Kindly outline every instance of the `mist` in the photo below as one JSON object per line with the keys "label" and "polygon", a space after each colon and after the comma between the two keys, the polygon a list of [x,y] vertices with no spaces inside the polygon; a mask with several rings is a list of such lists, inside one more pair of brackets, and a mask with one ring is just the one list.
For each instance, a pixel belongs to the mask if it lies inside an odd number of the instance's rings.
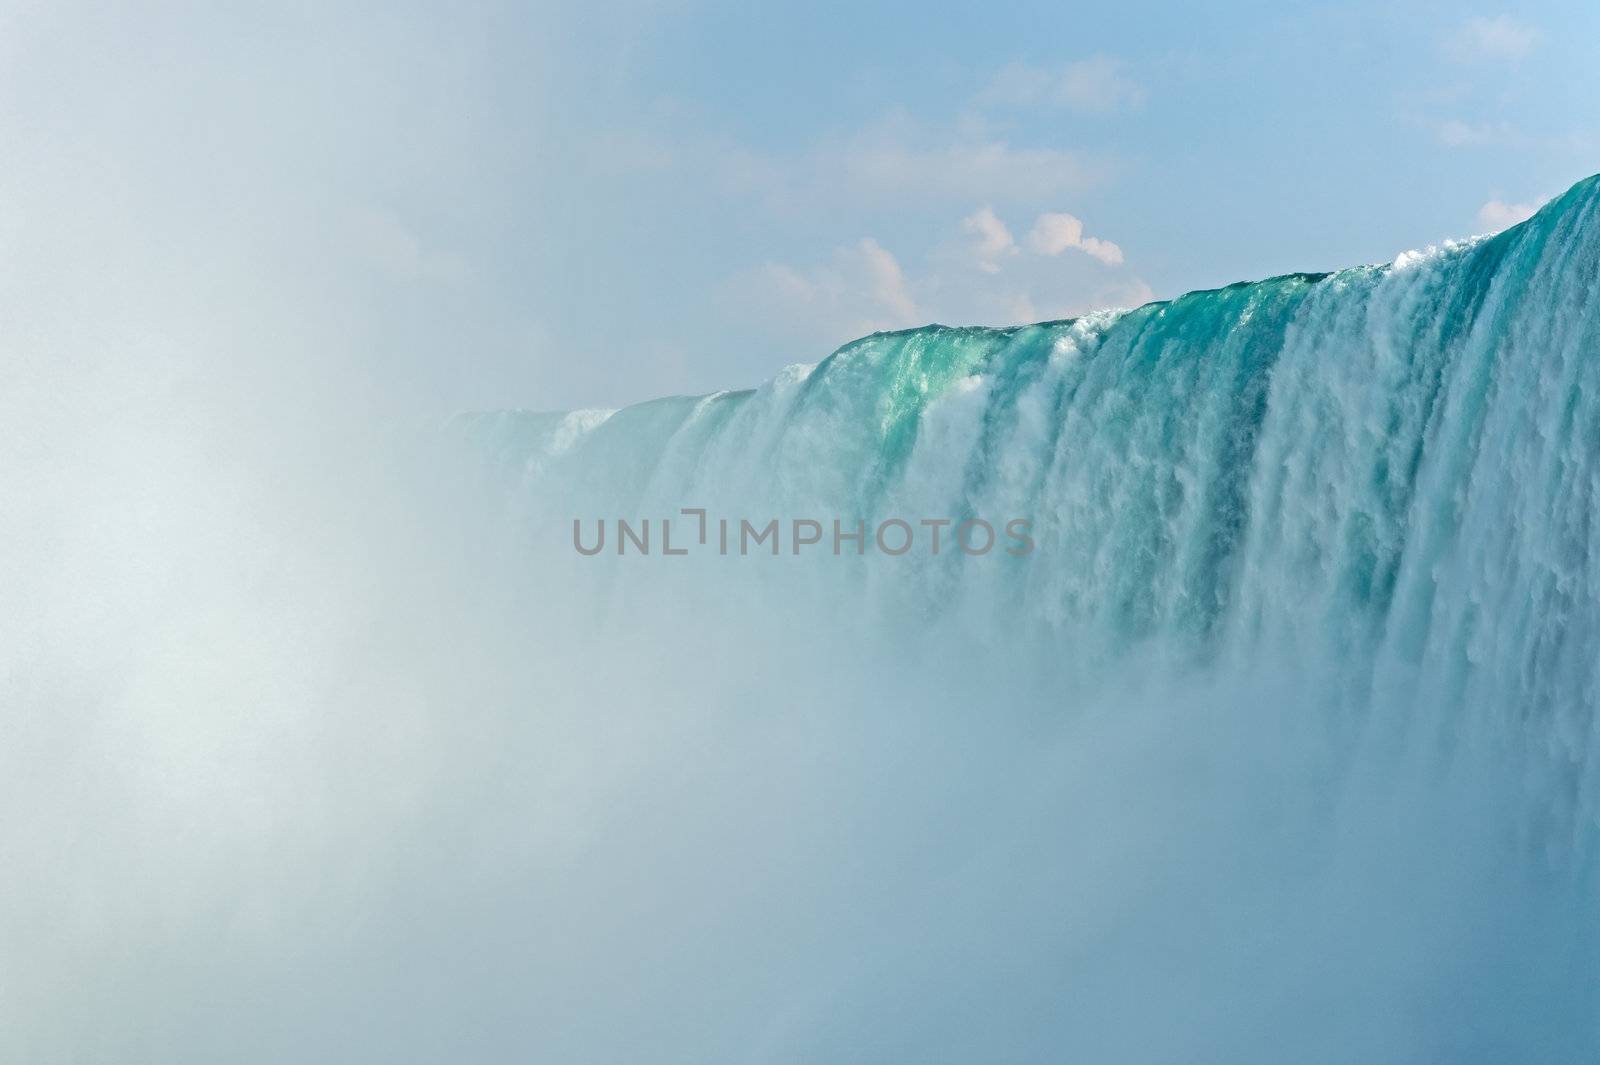
{"label": "mist", "polygon": [[[550,116],[479,82],[493,20],[316,19],[294,7],[245,24],[193,9],[98,12],[15,8],[6,16],[0,291],[0,1060],[39,1063],[563,1061],[567,1062],[1503,1061],[1581,1058],[1600,1044],[1587,749],[1592,690],[1578,684],[1592,596],[1581,578],[1542,649],[1541,700],[1518,701],[1510,666],[1445,684],[1452,655],[1383,656],[1361,619],[1329,622],[1355,582],[1295,537],[1323,510],[1287,507],[1250,559],[1284,566],[1237,620],[1185,583],[1150,579],[1152,529],[1185,531],[1191,511],[1144,504],[1143,484],[1233,483],[1196,448],[1171,464],[1151,439],[1234,439],[1232,420],[1150,413],[1208,383],[1224,413],[1254,379],[1191,376],[1145,388],[1109,370],[1103,421],[1046,405],[1082,367],[1181,363],[1090,358],[1121,318],[1059,327],[1008,378],[1006,337],[882,340],[826,370],[740,367],[774,379],[729,414],[690,399],[591,420],[558,446],[452,416],[498,408],[590,406],[676,388],[670,368],[641,374],[605,397],[616,368],[573,360],[515,306],[548,278],[486,283],[476,256],[435,240],[426,205],[545,193],[505,160],[538,155]],[[736,517],[1022,515],[1057,533],[1030,559],[578,558],[565,540],[572,518],[640,518],[708,504]],[[1319,500],[1366,481],[1326,455],[1320,465],[1287,446],[1273,457]],[[1268,328],[1344,321],[1337,306],[1271,306],[1213,316]],[[1310,342],[1272,388],[1310,390],[1342,372]],[[508,141],[472,108],[430,108],[433,98],[495,100],[525,121]],[[1403,363],[1374,356],[1328,390],[1360,408],[1356,379]],[[1459,657],[1499,664],[1519,616]],[[1228,583],[1236,573],[1204,551],[1183,581]],[[1261,430],[1269,444],[1327,428],[1310,416]],[[1577,316],[1547,350],[1579,352],[1594,316]],[[493,246],[499,223],[464,208],[456,227]],[[1412,307],[1403,278],[1372,297],[1384,309]],[[530,66],[544,54],[539,34],[517,22]],[[1243,488],[1212,508],[1240,527]],[[1539,586],[1536,550],[1509,587]],[[1171,636],[1193,612],[1201,638]],[[1051,452],[1075,460],[1045,479]]]}

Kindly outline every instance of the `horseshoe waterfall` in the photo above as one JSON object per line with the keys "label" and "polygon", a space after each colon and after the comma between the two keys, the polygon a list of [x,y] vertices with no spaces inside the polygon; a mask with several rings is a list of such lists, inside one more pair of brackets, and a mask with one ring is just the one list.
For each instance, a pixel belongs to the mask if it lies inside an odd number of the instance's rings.
{"label": "horseshoe waterfall", "polygon": [[748,390],[562,414],[508,410],[400,423],[370,366],[346,380],[252,326],[224,339],[268,350],[230,371],[139,332],[168,375],[38,357],[30,373],[79,369],[75,387],[0,394],[18,438],[33,506],[0,515],[42,568],[0,556],[6,594],[25,604],[0,618],[0,701],[10,712],[0,766],[0,1060],[8,1062],[548,1062],[557,1065],[971,1065],[975,1063],[1474,1063],[1595,1061],[1600,1055],[1600,178],[1589,178],[1510,230],[1329,274],[1293,274],[1060,322],[878,333]]}
{"label": "horseshoe waterfall", "polygon": [[[480,414],[456,423],[484,460],[482,482],[517,545],[617,648],[677,647],[664,671],[728,710],[696,740],[743,765],[752,741],[779,785],[702,781],[712,808],[749,801],[775,818],[797,801],[807,823],[740,835],[752,861],[785,864],[829,916],[791,961],[805,993],[752,1006],[758,1061],[1150,1060],[1574,1060],[1600,1047],[1600,879],[1600,187],[1590,178],[1508,231],[1330,274],[1294,274],[1071,320],[1008,328],[927,328],[869,336],[753,390],[662,400],[612,412]],[[951,529],[1027,519],[1032,551],[958,551]],[[612,540],[591,556],[572,547],[618,519],[656,526],[654,552]],[[794,721],[735,724],[741,683],[778,694]],[[778,522],[776,542],[717,546],[717,521]],[[662,529],[692,549],[663,557]]]}

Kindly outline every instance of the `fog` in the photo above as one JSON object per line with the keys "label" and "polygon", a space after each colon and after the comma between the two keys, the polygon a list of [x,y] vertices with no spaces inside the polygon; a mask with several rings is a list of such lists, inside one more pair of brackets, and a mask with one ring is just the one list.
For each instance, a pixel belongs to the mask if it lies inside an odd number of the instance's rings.
{"label": "fog", "polygon": [[753,618],[700,597],[593,613],[506,569],[516,544],[472,556],[476,535],[423,498],[379,512],[367,492],[317,507],[311,488],[252,512],[177,464],[166,510],[188,499],[180,529],[164,523],[64,551],[84,583],[54,582],[40,635],[7,661],[5,1056],[26,1061],[1046,1061],[1494,1060],[1537,1052],[1558,1058],[1587,1048],[1595,982],[1586,906],[1569,878],[1521,847],[1503,768],[1467,761],[1450,772],[1403,752],[1342,751],[1319,726],[1300,675],[1087,685],[1066,669],[1026,672],[1000,647],[877,636],[853,621],[775,605]]}
{"label": "fog", "polygon": [[990,635],[909,615],[895,624],[842,588],[743,570],[579,570],[518,531],[455,464],[456,445],[431,429],[401,431],[329,411],[291,424],[194,397],[71,420],[54,411],[25,471],[8,468],[7,495],[32,505],[7,517],[4,708],[3,1057],[29,1062],[550,1061],[1401,1061],[1577,1055],[1591,1045],[1595,944],[1572,864],[1529,835],[1514,774],[1494,757],[1439,761],[1403,742],[1352,741],[1320,713],[1334,670],[1303,663],[1179,678],[1135,654],[1108,678],[1003,626]]}

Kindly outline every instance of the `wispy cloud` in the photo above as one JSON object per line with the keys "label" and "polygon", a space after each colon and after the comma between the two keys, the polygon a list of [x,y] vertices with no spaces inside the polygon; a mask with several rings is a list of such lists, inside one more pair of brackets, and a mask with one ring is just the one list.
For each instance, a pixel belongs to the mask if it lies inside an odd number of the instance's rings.
{"label": "wispy cloud", "polygon": [[912,297],[904,273],[895,257],[874,239],[864,238],[859,242],[857,250],[865,267],[869,284],[868,291],[880,307],[895,320],[906,324],[915,319],[918,313],[916,303]]}
{"label": "wispy cloud", "polygon": [[1477,212],[1477,221],[1490,232],[1498,232],[1532,217],[1543,204],[1544,200],[1519,203],[1506,202],[1499,199],[1491,199],[1482,205]]}
{"label": "wispy cloud", "polygon": [[1446,54],[1460,62],[1487,61],[1520,61],[1532,53],[1541,38],[1538,30],[1507,15],[1490,17],[1471,17],[1445,37],[1444,44]]}
{"label": "wispy cloud", "polygon": [[818,334],[818,344],[831,344],[876,331],[920,325],[925,320],[900,261],[875,238],[865,238],[836,250],[827,262],[804,268],[774,261],[730,280],[727,292],[739,305],[804,326],[806,332]]}

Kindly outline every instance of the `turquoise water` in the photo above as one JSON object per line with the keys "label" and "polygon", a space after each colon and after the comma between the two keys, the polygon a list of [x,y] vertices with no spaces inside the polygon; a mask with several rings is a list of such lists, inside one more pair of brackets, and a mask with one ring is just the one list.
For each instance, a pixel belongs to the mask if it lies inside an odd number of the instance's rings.
{"label": "turquoise water", "polygon": [[[647,736],[643,795],[662,834],[595,844],[621,863],[707,823],[750,817],[760,827],[699,854],[692,874],[645,860],[676,891],[731,907],[704,927],[723,944],[679,968],[666,1002],[716,989],[738,1001],[709,1020],[718,1059],[739,1060],[746,1035],[773,1061],[1589,1061],[1600,1047],[1600,908],[1595,903],[1600,778],[1600,178],[1589,178],[1513,229],[1330,274],[1289,275],[1076,319],[1000,329],[933,327],[868,336],[748,391],[660,400],[616,411],[482,413],[459,420],[520,567],[538,574],[516,588],[543,621],[527,661],[578,692],[577,730]],[[811,550],[687,556],[574,552],[572,523],[672,521],[675,542],[687,540],[686,506],[736,520],[1031,519],[1037,549],[1023,555]],[[617,1019],[645,990],[601,991],[592,1016]],[[729,943],[769,938],[793,952],[754,963]],[[644,944],[679,927],[666,918],[628,927]],[[747,862],[784,873],[749,887]]]}
{"label": "turquoise water", "polygon": [[657,401],[609,413],[482,415],[472,419],[533,511],[559,530],[570,517],[667,515],[697,503],[733,516],[1030,516],[1040,547],[1009,566],[915,558],[843,595],[936,588],[941,610],[1003,610],[1035,639],[1118,648],[1153,644],[1190,663],[1334,654],[1346,672],[1344,700],[1418,702],[1447,708],[1459,728],[1533,727],[1561,769],[1560,801],[1591,812],[1596,801],[1592,746],[1600,664],[1600,300],[1600,178],[1590,178],[1503,234],[1409,253],[1391,264],[1269,279],[1084,318],[1002,329],[932,327],[863,337],[812,367],[793,367],[756,390]]}

